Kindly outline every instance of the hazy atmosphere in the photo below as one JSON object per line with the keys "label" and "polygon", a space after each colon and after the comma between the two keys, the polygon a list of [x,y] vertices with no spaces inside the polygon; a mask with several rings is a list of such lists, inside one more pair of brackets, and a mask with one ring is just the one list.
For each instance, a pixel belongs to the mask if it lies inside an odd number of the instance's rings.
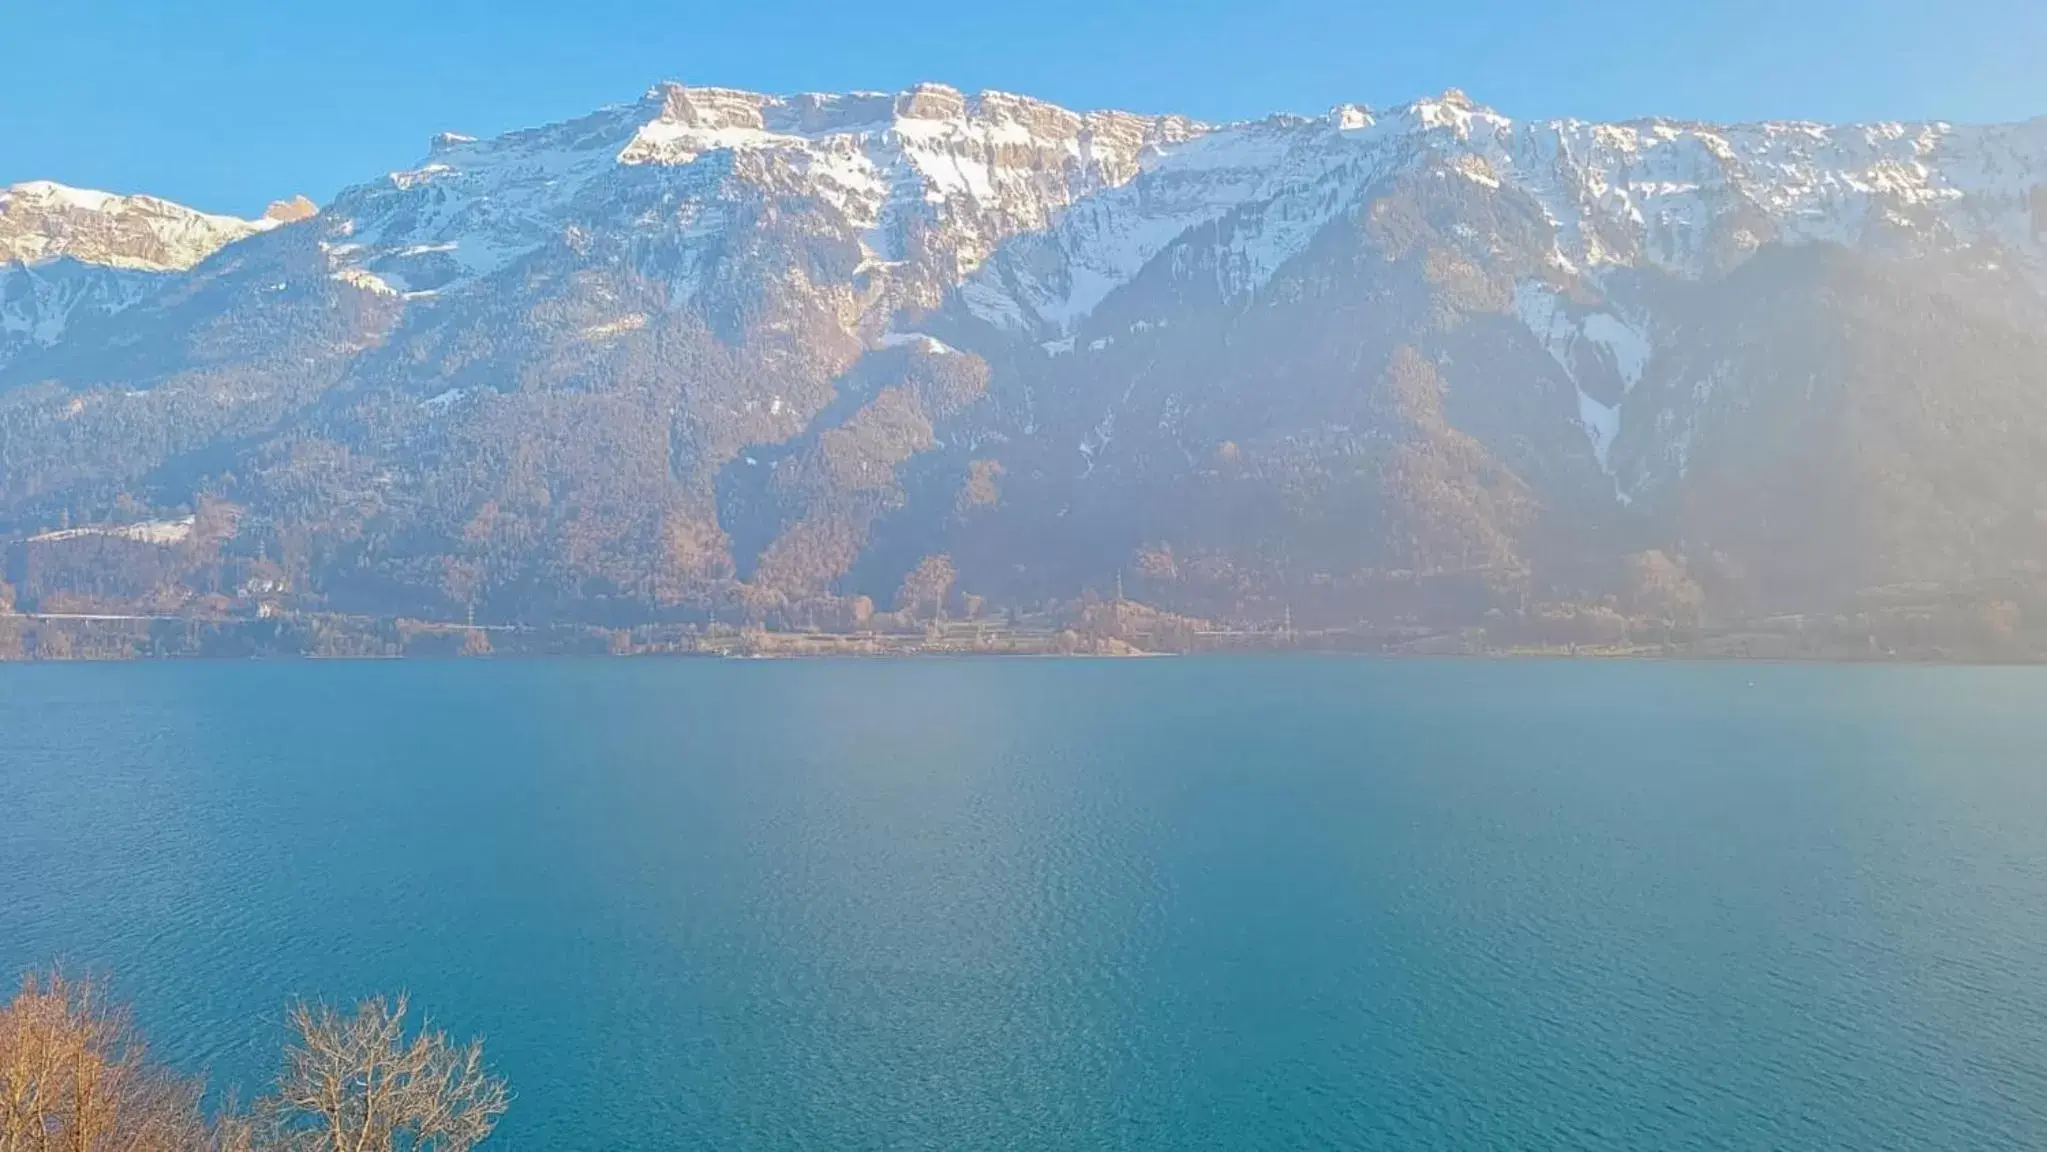
{"label": "hazy atmosphere", "polygon": [[0,2],[0,978],[0,1152],[594,1152],[1043,1149],[2040,1149],[2047,1130],[2047,76],[2040,0],[1410,4],[633,4]]}

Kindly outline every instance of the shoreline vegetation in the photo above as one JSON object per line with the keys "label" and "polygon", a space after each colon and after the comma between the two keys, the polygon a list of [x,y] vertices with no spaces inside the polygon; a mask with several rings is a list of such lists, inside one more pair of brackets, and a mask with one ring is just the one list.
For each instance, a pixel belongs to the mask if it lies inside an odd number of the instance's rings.
{"label": "shoreline vegetation", "polygon": [[286,1016],[290,1033],[271,1092],[243,1108],[231,1097],[212,1109],[204,1078],[183,1075],[156,1058],[126,1008],[110,998],[101,982],[30,973],[11,1002],[0,1003],[0,1152],[465,1152],[487,1138],[508,1106],[507,1085],[484,1066],[481,1042],[457,1044],[429,1024],[409,1025],[406,998],[366,1000],[347,1012],[301,1002]]}
{"label": "shoreline vegetation", "polygon": [[969,655],[1135,655],[1306,652],[1384,656],[1578,657],[2002,663],[2047,663],[2047,582],[2027,574],[1774,593],[1766,596],[1652,550],[1564,585],[1539,585],[1525,570],[1473,562],[1425,570],[1375,570],[1336,582],[1284,581],[1274,588],[1241,574],[1225,595],[1195,594],[1164,552],[1070,592],[1040,598],[1014,589],[969,590],[949,553],[918,560],[888,601],[810,580],[795,591],[761,575],[681,586],[594,583],[559,587],[468,579],[432,594],[364,576],[320,583],[302,566],[221,555],[237,516],[222,506],[206,503],[185,520],[144,522],[155,533],[186,532],[175,546],[134,539],[142,529],[70,528],[7,546],[0,586],[0,661],[174,658],[353,658],[640,655],[782,658]]}
{"label": "shoreline vegetation", "polygon": [[856,627],[779,627],[699,621],[612,625],[584,622],[521,624],[454,622],[327,612],[279,613],[255,617],[123,614],[118,612],[0,613],[0,662],[172,659],[358,659],[589,656],[677,656],[734,658],[797,658],[980,656],[1099,656],[1316,653],[1400,657],[1594,658],[2027,664],[2047,662],[2047,639],[1964,607],[1953,611],[1925,605],[1845,616],[1789,615],[1713,626],[1681,625],[1594,609],[1497,619],[1474,626],[1370,625],[1330,628],[1229,625],[1174,615],[1131,601],[1097,601],[1021,618],[963,619],[882,614]]}

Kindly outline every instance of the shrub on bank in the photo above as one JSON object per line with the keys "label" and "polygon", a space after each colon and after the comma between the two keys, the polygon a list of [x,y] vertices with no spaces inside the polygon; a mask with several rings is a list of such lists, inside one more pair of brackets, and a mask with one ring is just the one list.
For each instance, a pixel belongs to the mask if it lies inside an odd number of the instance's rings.
{"label": "shrub on bank", "polygon": [[409,1027],[407,1000],[367,1000],[346,1013],[321,1005],[297,1004],[289,1014],[292,1034],[274,1090],[245,1111],[231,1106],[208,1116],[203,1082],[179,1074],[155,1058],[125,1008],[110,1000],[99,982],[30,975],[12,1001],[0,1006],[0,1152],[465,1152],[487,1138],[509,1102],[504,1082],[486,1069],[479,1041],[459,1046],[431,1026]]}

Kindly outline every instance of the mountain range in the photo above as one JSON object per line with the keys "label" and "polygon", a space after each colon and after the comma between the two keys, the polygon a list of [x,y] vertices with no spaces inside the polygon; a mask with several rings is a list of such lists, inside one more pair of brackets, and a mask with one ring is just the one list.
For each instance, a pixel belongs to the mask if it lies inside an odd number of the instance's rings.
{"label": "mountain range", "polygon": [[1186,621],[1328,629],[1382,627],[1575,642],[1812,618],[1876,645],[1872,623],[2005,640],[2047,629],[2047,118],[2013,125],[1515,121],[1454,91],[1401,106],[1213,125],[1182,117],[1071,111],[1021,96],[922,85],[903,92],[777,96],[663,83],[636,101],[489,139],[441,135],[417,167],[246,220],[41,182],[0,190],[0,526],[14,598],[24,608],[230,613],[255,604],[448,620],[749,623],[781,628],[859,626],[877,606],[911,615],[1025,615],[1111,594]]}

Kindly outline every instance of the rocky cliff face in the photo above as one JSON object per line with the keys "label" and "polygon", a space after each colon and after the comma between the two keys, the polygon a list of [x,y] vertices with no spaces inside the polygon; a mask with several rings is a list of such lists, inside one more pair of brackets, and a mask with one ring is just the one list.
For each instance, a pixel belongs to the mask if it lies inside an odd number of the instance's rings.
{"label": "rocky cliff face", "polygon": [[1454,92],[1380,113],[1359,107],[1231,125],[1062,109],[1021,97],[924,86],[900,93],[780,97],[664,84],[633,103],[487,141],[444,135],[419,167],[350,189],[321,211],[225,222],[145,200],[0,199],[0,304],[14,337],[0,352],[0,519],[20,532],[229,504],[239,511],[222,556],[261,559],[307,601],[393,612],[636,619],[682,614],[828,621],[858,594],[886,603],[927,557],[949,555],[962,590],[1018,607],[1115,585],[1191,614],[1245,620],[1465,622],[1576,604],[1679,598],[1729,614],[1838,610],[1879,588],[2030,586],[2047,562],[2047,120],[2012,126],[1515,122]]}
{"label": "rocky cliff face", "polygon": [[93,265],[157,273],[187,270],[223,246],[261,230],[264,223],[202,213],[149,196],[120,196],[68,187],[48,182],[27,182],[0,190],[0,263],[31,265],[62,258]]}

